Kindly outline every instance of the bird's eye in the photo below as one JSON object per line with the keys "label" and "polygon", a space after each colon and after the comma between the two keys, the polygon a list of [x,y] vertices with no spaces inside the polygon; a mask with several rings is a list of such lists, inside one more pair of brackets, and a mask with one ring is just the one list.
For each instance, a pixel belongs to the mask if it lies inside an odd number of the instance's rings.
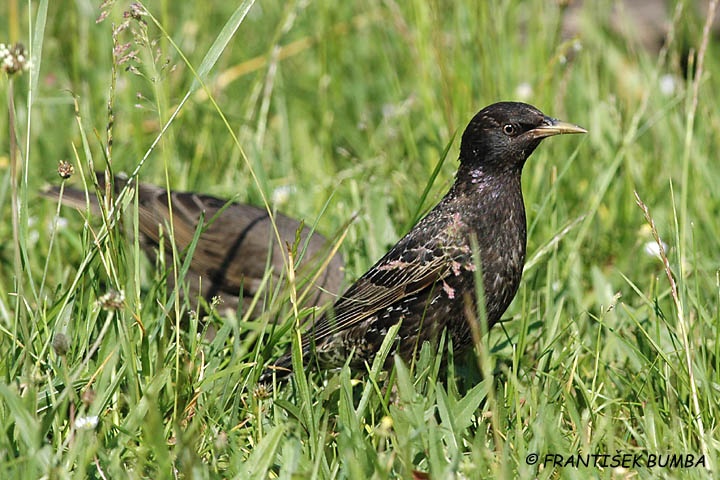
{"label": "bird's eye", "polygon": [[516,134],[516,127],[512,124],[505,124],[502,128],[504,134],[508,136],[512,136]]}

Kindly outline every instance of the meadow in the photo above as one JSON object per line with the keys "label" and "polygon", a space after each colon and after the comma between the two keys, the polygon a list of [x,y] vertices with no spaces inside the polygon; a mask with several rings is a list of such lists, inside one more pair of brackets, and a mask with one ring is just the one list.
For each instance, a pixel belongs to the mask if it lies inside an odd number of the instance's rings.
{"label": "meadow", "polygon": [[[0,5],[0,43],[23,42],[31,60],[27,70],[0,76],[0,341],[0,478],[541,478],[715,478],[720,467],[720,164],[720,40],[706,28],[708,17],[687,1],[668,7],[669,31],[654,49],[612,29],[611,1],[585,1],[576,34],[562,35],[566,2],[501,0],[490,2],[432,0],[176,2],[6,1]],[[138,208],[128,196],[123,223],[75,211],[38,195],[46,185],[62,183],[94,193],[92,170],[137,173],[141,180],[180,190],[193,190],[261,206],[299,218],[335,242],[346,261],[345,286],[361,275],[440,199],[453,181],[461,132],[478,109],[500,100],[526,101],[557,118],[583,126],[589,133],[544,141],[524,167],[523,188],[528,217],[528,255],[522,284],[502,323],[482,337],[471,354],[460,357],[426,347],[413,365],[395,361],[391,372],[381,368],[390,340],[366,373],[297,371],[292,381],[271,390],[256,383],[266,363],[286,352],[311,313],[292,308],[291,299],[268,287],[256,300],[267,313],[256,320],[214,309],[198,314],[168,287],[166,266],[148,262],[133,234]],[[59,161],[69,161],[75,172],[68,180],[57,175]],[[218,331],[212,341],[203,333],[211,326]]]}

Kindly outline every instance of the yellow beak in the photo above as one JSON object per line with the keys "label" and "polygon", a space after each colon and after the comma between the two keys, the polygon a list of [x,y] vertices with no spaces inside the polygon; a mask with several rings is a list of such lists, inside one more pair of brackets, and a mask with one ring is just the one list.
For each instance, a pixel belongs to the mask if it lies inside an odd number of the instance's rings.
{"label": "yellow beak", "polygon": [[545,138],[551,136],[562,134],[587,133],[587,130],[579,126],[549,117],[545,117],[544,124],[527,132],[532,138],[539,139]]}

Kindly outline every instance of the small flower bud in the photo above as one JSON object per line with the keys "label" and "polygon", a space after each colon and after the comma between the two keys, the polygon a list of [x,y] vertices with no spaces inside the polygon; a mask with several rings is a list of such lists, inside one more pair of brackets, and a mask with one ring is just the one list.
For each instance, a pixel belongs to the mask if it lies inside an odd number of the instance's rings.
{"label": "small flower bud", "polygon": [[57,170],[59,175],[62,179],[67,179],[71,177],[74,173],[74,167],[68,162],[64,160],[60,160]]}

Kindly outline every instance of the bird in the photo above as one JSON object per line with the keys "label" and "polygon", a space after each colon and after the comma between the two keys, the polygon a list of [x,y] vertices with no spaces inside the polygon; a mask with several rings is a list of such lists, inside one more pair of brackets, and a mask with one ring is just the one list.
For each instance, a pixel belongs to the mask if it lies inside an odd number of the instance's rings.
{"label": "bird", "polygon": [[[425,340],[436,344],[444,330],[456,352],[462,352],[472,345],[470,322],[477,320],[467,311],[476,312],[476,267],[480,267],[484,297],[484,310],[488,328],[499,321],[513,299],[519,287],[526,254],[526,216],[521,186],[521,174],[525,162],[544,138],[561,134],[587,133],[584,128],[549,117],[533,106],[517,102],[498,102],[485,107],[472,118],[462,136],[455,180],[448,192],[405,236],[340,296],[332,307],[318,316],[301,338],[303,363],[327,370],[340,368],[347,362],[352,370],[361,370],[370,364],[391,327],[400,323],[389,360],[394,352],[408,363]],[[282,382],[292,371],[291,353],[286,353],[260,375],[259,383],[269,385],[273,377]],[[480,266],[473,260],[474,244],[479,255]]]}
{"label": "bird", "polygon": [[[172,265],[172,250],[169,238],[168,223],[171,217],[177,252],[185,252],[191,244],[201,221],[203,230],[195,247],[185,279],[187,283],[186,295],[195,300],[200,294],[209,304],[216,297],[220,298],[221,312],[231,311],[256,318],[263,313],[262,298],[251,311],[253,299],[262,287],[268,266],[272,271],[272,277],[266,285],[266,292],[272,293],[279,283],[284,282],[281,288],[288,287],[283,257],[287,257],[287,248],[299,238],[296,258],[299,262],[295,274],[295,282],[299,296],[303,287],[314,281],[301,307],[321,307],[336,298],[341,289],[344,276],[344,262],[341,254],[335,250],[326,238],[297,220],[281,213],[275,213],[274,218],[282,245],[276,239],[268,211],[256,206],[232,202],[210,195],[190,192],[170,191],[153,184],[129,181],[125,175],[119,174],[113,178],[114,190],[119,193],[128,183],[138,188],[138,228],[142,248],[154,263],[159,252],[164,249],[166,265]],[[71,187],[62,189],[55,184],[42,191],[44,197],[60,199],[62,203],[84,211],[87,207],[86,198],[90,199],[92,210],[99,214],[100,209],[97,197]],[[96,174],[101,191],[105,191],[105,175],[100,171]],[[173,275],[168,274],[168,281],[171,286]],[[172,207],[172,218],[169,209],[169,202]],[[161,238],[165,239],[161,250]]]}

